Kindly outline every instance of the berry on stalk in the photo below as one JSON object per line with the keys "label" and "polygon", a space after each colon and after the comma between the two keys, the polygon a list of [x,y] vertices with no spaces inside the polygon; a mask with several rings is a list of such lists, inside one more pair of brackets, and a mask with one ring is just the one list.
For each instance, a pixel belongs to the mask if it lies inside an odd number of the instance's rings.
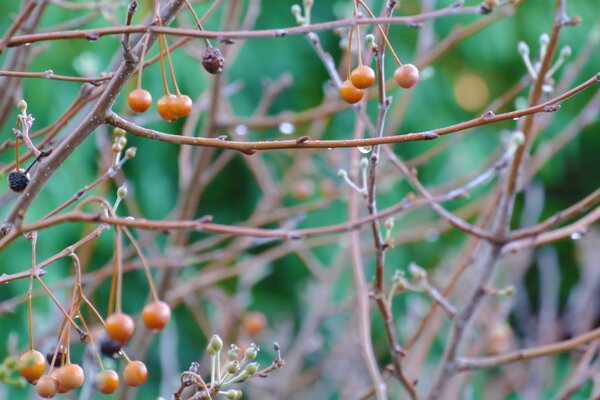
{"label": "berry on stalk", "polygon": [[96,376],[95,381],[95,385],[98,390],[99,391],[104,394],[110,394],[116,391],[119,384],[119,378],[117,373],[113,370],[101,370]]}
{"label": "berry on stalk", "polygon": [[45,398],[53,398],[58,392],[58,383],[54,376],[50,375],[44,375],[39,378],[36,384],[35,388],[36,392],[40,397]]}
{"label": "berry on stalk", "polygon": [[407,89],[411,89],[419,80],[419,70],[415,65],[411,64],[403,64],[395,70],[394,75],[394,79],[397,84],[401,87]]}
{"label": "berry on stalk", "polygon": [[354,87],[358,89],[365,89],[373,85],[376,78],[375,73],[373,69],[365,65],[360,65],[353,70],[350,75],[350,79]]}
{"label": "berry on stalk", "polygon": [[157,103],[156,106],[157,111],[161,118],[168,122],[172,122],[176,120],[177,116],[173,110],[173,102],[176,98],[174,95],[170,94],[169,95],[165,95],[160,98]]}
{"label": "berry on stalk", "polygon": [[346,102],[350,104],[354,104],[358,102],[363,98],[364,92],[354,86],[350,80],[345,80],[341,85],[339,89],[339,94],[342,99]]}
{"label": "berry on stalk", "polygon": [[21,376],[31,383],[35,383],[43,374],[46,366],[45,359],[42,353],[33,349],[22,354],[19,359],[19,367],[18,371]]}
{"label": "berry on stalk", "polygon": [[144,363],[140,361],[133,361],[126,365],[123,371],[123,378],[125,382],[128,386],[135,387],[139,386],[146,382],[147,378],[147,369]]}
{"label": "berry on stalk", "polygon": [[171,310],[168,304],[162,301],[157,301],[146,305],[143,309],[142,314],[142,318],[144,323],[148,329],[155,331],[161,330],[166,326],[170,319],[171,315]]}
{"label": "berry on stalk", "polygon": [[146,111],[151,106],[152,102],[152,98],[151,93],[143,89],[135,89],[129,93],[127,97],[127,101],[129,106],[134,112],[138,113],[142,113]]}
{"label": "berry on stalk", "polygon": [[134,321],[129,315],[118,312],[110,315],[105,321],[106,325],[106,332],[110,338],[120,343],[126,343],[133,334],[135,327]]}

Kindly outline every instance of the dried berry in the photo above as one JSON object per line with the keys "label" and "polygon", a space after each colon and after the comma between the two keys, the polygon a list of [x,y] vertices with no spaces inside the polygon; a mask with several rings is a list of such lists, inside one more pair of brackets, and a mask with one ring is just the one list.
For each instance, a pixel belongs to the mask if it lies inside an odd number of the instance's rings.
{"label": "dried berry", "polygon": [[54,354],[56,351],[56,346],[52,346],[48,352],[46,354],[46,360],[48,364],[52,366],[52,360],[54,359],[54,366],[56,367],[60,367],[63,362],[64,359],[66,359],[66,355],[64,349],[65,348],[61,345],[59,349],[55,358],[54,358]]}
{"label": "dried berry", "polygon": [[19,170],[10,172],[8,176],[8,181],[10,189],[18,193],[22,192],[28,185],[30,181],[30,177],[28,173],[24,172],[26,171],[21,169]]}
{"label": "dried berry", "polygon": [[202,53],[202,65],[206,71],[212,74],[217,74],[222,73],[225,61],[223,54],[217,47],[209,47]]}
{"label": "dried berry", "polygon": [[118,342],[110,338],[106,333],[107,332],[102,332],[99,339],[100,349],[101,354],[107,357],[115,358],[121,350],[122,345]]}

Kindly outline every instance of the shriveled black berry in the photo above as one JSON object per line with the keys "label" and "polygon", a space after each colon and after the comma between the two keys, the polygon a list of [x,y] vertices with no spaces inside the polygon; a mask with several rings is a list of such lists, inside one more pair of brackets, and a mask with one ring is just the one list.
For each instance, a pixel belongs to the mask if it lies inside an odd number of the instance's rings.
{"label": "shriveled black berry", "polygon": [[[63,359],[66,360],[66,353],[65,355],[63,346],[60,346],[59,351],[58,351],[55,359],[54,360],[54,365],[55,367],[59,367],[63,364]],[[52,346],[52,348],[47,352],[45,356],[48,364],[52,366],[52,361],[54,357],[54,354],[56,350],[56,346]]]}
{"label": "shriveled black berry", "polygon": [[8,181],[10,189],[18,193],[22,192],[28,185],[30,181],[29,175],[22,170],[17,171],[12,171],[8,176]]}
{"label": "shriveled black berry", "polygon": [[217,74],[222,72],[224,66],[225,60],[223,55],[219,48],[215,47],[209,47],[202,53],[202,65],[206,71],[212,74]]}
{"label": "shriveled black berry", "polygon": [[121,344],[113,340],[104,333],[102,333],[99,338],[100,350],[101,354],[107,357],[115,358],[121,350]]}

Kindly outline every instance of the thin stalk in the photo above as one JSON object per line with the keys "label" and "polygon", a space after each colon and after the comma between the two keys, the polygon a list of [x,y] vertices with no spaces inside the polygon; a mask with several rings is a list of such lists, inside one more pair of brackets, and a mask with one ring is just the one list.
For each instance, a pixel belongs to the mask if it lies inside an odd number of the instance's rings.
{"label": "thin stalk", "polygon": [[[375,25],[379,31],[386,45],[390,51],[394,59],[398,66],[402,66],[402,63],[397,56],[387,37],[387,36],[379,24],[375,24]],[[357,0],[365,9],[370,16],[374,19],[376,18],[375,16],[370,9],[364,2],[363,0]]]}
{"label": "thin stalk", "polygon": [[[187,6],[191,13],[197,25],[197,27],[200,31],[204,31],[202,24],[194,10],[192,6],[188,0],[184,0],[186,6]],[[213,47],[208,39],[209,38],[204,38],[205,44],[206,42],[207,47]]]}
{"label": "thin stalk", "polygon": [[170,52],[168,46],[167,40],[165,35],[161,35],[161,37],[164,42],[164,47],[168,65],[169,67],[170,74],[173,82],[175,91],[177,96],[180,96],[181,94],[178,87],[171,58],[170,56]]}
{"label": "thin stalk", "polygon": [[159,56],[161,75],[162,82],[165,95],[170,95],[166,78],[164,63],[163,54],[163,46],[162,41],[161,39],[162,35],[160,35],[158,40],[159,50]]}
{"label": "thin stalk", "polygon": [[154,302],[158,302],[159,298],[155,287],[153,281],[149,266],[146,259],[143,255],[140,245],[127,228],[123,226],[123,231],[131,243],[135,250],[143,266],[144,270],[149,286],[152,298],[153,298]]}
{"label": "thin stalk", "polygon": [[149,42],[150,35],[148,34],[144,40],[142,50],[139,61],[139,65],[137,79],[137,89],[140,90],[142,86],[142,79],[144,63],[144,59],[146,54],[148,42]]}
{"label": "thin stalk", "polygon": [[350,78],[350,74],[351,62],[350,57],[351,59],[351,46],[353,34],[353,27],[350,27],[350,30],[348,38],[348,42],[346,52],[347,50],[347,55],[346,70],[347,80],[351,79]]}

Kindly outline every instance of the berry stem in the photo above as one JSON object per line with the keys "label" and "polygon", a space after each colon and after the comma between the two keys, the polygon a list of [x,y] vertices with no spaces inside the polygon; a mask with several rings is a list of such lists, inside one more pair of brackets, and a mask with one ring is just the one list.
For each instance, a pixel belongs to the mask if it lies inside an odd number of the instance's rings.
{"label": "berry stem", "polygon": [[160,63],[161,75],[163,86],[164,92],[167,96],[170,94],[166,78],[164,63],[163,54],[163,46],[161,38],[159,37],[158,43],[159,47],[159,59]]}
{"label": "berry stem", "polygon": [[181,95],[177,84],[173,66],[170,55],[170,52],[168,46],[167,40],[165,35],[161,35],[162,40],[163,39],[164,43],[164,47],[171,77],[173,82],[176,95],[179,96]]}
{"label": "berry stem", "polygon": [[350,31],[349,33],[347,47],[346,51],[347,53],[346,70],[347,80],[351,79],[350,78],[351,68],[351,59],[350,61],[351,55],[351,46],[353,34],[353,27],[350,27]]}
{"label": "berry stem", "polygon": [[[194,10],[191,4],[188,0],[184,0],[186,6],[187,6],[191,13],[196,23],[197,27],[200,31],[204,31],[202,24]],[[208,39],[208,38],[204,38],[207,47],[213,47]]]}
{"label": "berry stem", "polygon": [[36,256],[37,232],[35,231],[28,237],[30,237],[32,249],[31,252],[32,264],[31,271],[29,279],[27,295],[28,305],[28,319],[29,341],[29,350],[33,352],[34,345],[33,341],[32,300],[32,289],[33,285],[34,273],[37,267]]}
{"label": "berry stem", "polygon": [[63,320],[59,332],[60,332],[52,359],[50,365],[50,369],[48,374],[50,375],[54,369],[58,353],[61,347],[65,333],[66,329],[66,320]]}
{"label": "berry stem", "polygon": [[53,301],[73,327],[79,332],[81,330],[58,301],[51,291],[45,284],[42,280],[40,276],[38,275],[36,270],[34,270],[34,273],[35,279],[39,282],[43,289]]}
{"label": "berry stem", "polygon": [[[95,345],[94,339],[92,334],[89,335],[92,351],[96,360],[98,362],[101,372],[105,369],[100,355]],[[81,321],[82,325],[86,331],[90,332],[89,328],[86,323],[81,312],[78,312],[78,316],[80,321]]]}
{"label": "berry stem", "polygon": [[[357,51],[358,65],[361,66],[363,65],[362,58],[361,42],[360,33],[360,27],[358,24],[356,27],[356,31]],[[354,3],[354,17],[358,17],[358,10],[357,1],[355,0]]]}
{"label": "berry stem", "polygon": [[[383,40],[390,51],[395,61],[398,66],[402,66],[402,63],[397,56],[394,50],[389,41],[387,36],[379,24],[375,24],[381,35]],[[374,19],[376,18],[375,16],[370,9],[364,2],[363,0],[357,0],[360,5],[363,6],[369,15]]]}
{"label": "berry stem", "polygon": [[[20,162],[19,157],[20,159],[19,150],[19,135],[17,135],[15,139],[15,165],[16,171],[20,171]],[[16,130],[18,130],[20,126],[20,118],[17,118],[16,125]]]}
{"label": "berry stem", "polygon": [[142,79],[144,64],[144,59],[145,57],[150,36],[148,33],[143,43],[142,51],[140,56],[139,63],[137,79],[137,89],[140,90],[142,86]]}
{"label": "berry stem", "polygon": [[135,250],[138,255],[138,257],[143,266],[144,270],[149,286],[152,298],[154,302],[159,302],[159,297],[155,288],[149,266],[146,259],[143,255],[142,250],[137,241],[130,231],[125,227],[123,227],[123,231],[131,243]]}
{"label": "berry stem", "polygon": [[115,264],[117,273],[116,294],[116,312],[121,314],[122,308],[122,257],[121,259],[122,251],[122,232],[120,228],[115,226]]}

